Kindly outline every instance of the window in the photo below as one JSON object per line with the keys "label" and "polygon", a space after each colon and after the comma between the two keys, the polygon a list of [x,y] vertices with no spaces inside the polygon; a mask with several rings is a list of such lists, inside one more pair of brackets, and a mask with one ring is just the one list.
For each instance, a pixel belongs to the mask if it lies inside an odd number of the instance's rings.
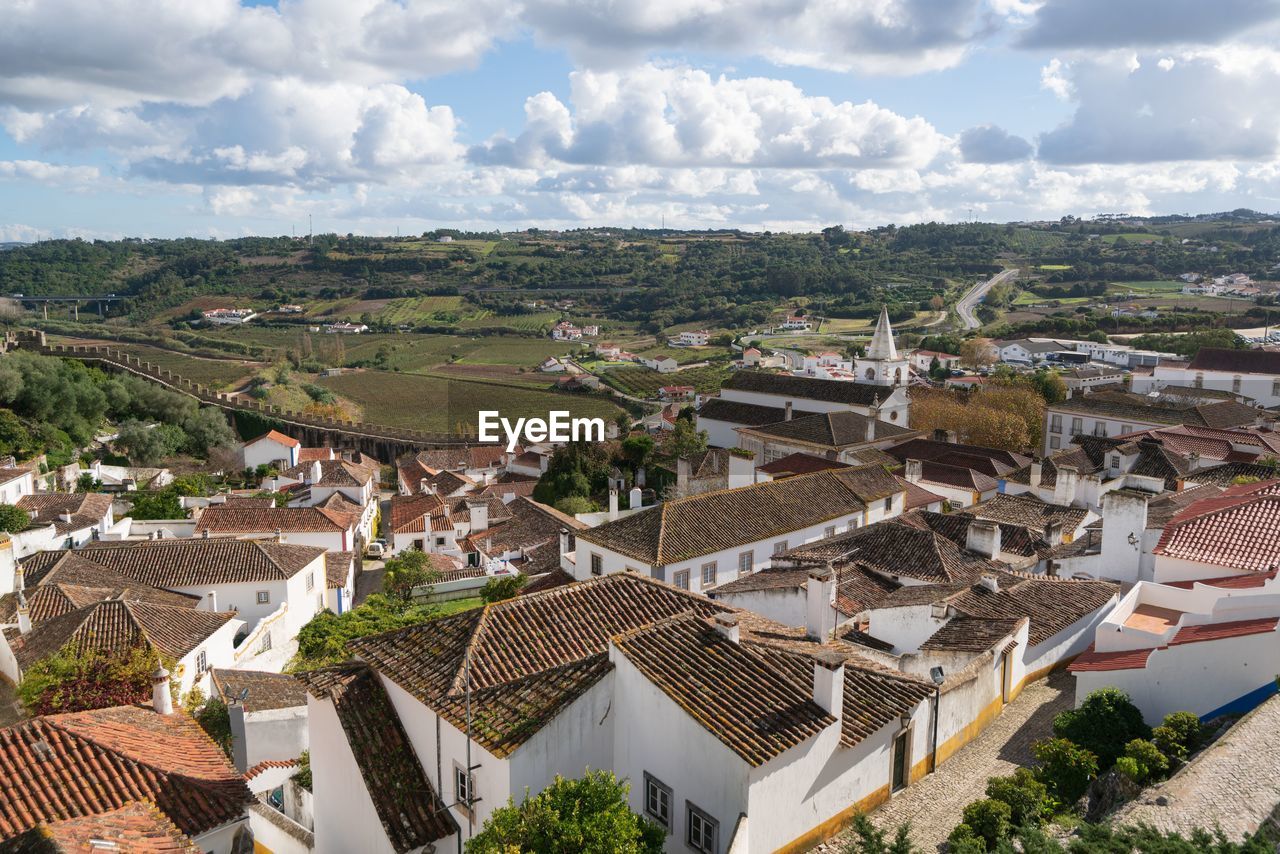
{"label": "window", "polygon": [[1194,378],[1193,386],[1197,388],[1202,388],[1204,384],[1204,373],[1197,373]]}
{"label": "window", "polygon": [[1241,389],[1242,379],[1239,375],[1233,377],[1232,382],[1232,393],[1240,393]]}
{"label": "window", "polygon": [[454,788],[455,802],[469,810],[475,801],[474,787],[475,782],[473,774],[468,773],[464,767],[455,762],[454,769]]}
{"label": "window", "polygon": [[744,575],[752,572],[754,564],[754,554],[752,550],[748,550],[741,553],[738,558],[738,573]]}
{"label": "window", "polygon": [[717,851],[718,822],[709,815],[691,803],[687,801],[687,844],[696,851],[713,854]]}
{"label": "window", "polygon": [[1078,417],[1073,417],[1071,425],[1071,436],[1080,435],[1083,431],[1083,419]]}
{"label": "window", "polygon": [[270,604],[270,591],[257,591],[256,596],[257,604]]}
{"label": "window", "polygon": [[314,573],[309,573],[306,578],[305,587],[306,591],[310,592],[314,590],[315,584],[315,577]]}
{"label": "window", "polygon": [[671,815],[672,789],[646,772],[644,776],[644,810],[646,815],[670,831],[671,827]]}
{"label": "window", "polygon": [[707,587],[714,586],[716,582],[717,568],[717,563],[713,561],[702,565],[701,569],[702,587]]}
{"label": "window", "polygon": [[1051,421],[1050,432],[1055,433],[1062,433],[1062,416],[1059,414],[1053,414],[1051,417]]}
{"label": "window", "polygon": [[681,589],[688,590],[690,585],[690,571],[686,569],[677,571],[674,575],[674,585]]}
{"label": "window", "polygon": [[1272,392],[1272,396],[1280,396],[1280,379],[1276,379],[1278,380],[1273,380]]}
{"label": "window", "polygon": [[824,530],[824,537],[832,537],[836,535],[837,530],[837,526],[827,526]]}
{"label": "window", "polygon": [[883,510],[887,513],[892,511],[893,505],[893,500],[892,496],[884,499]]}
{"label": "window", "polygon": [[1099,437],[1104,437],[1108,436],[1106,423],[1102,421],[1097,421],[1094,426],[1093,435]]}
{"label": "window", "polygon": [[264,636],[259,646],[258,650],[259,654],[266,652],[272,649],[273,645],[273,641],[271,633],[267,632]]}
{"label": "window", "polygon": [[1050,449],[1060,449],[1060,438],[1057,436],[1050,436]]}
{"label": "window", "polygon": [[435,538],[435,546],[444,546],[446,543],[446,538],[443,536],[439,536]]}
{"label": "window", "polygon": [[208,668],[206,651],[201,650],[197,653],[195,665],[197,674],[203,674]]}
{"label": "window", "polygon": [[773,551],[774,555],[784,553],[788,548],[788,542],[785,540],[774,543]]}
{"label": "window", "polygon": [[1126,424],[1121,424],[1121,435],[1125,435],[1134,431],[1132,425]]}
{"label": "window", "polygon": [[592,575],[602,575],[603,571],[603,560],[601,555],[594,553],[590,554],[590,571]]}

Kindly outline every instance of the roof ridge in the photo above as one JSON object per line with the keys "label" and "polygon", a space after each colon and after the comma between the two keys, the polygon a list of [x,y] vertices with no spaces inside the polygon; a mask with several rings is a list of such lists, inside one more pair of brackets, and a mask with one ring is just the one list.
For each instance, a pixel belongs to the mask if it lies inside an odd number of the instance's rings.
{"label": "roof ridge", "polygon": [[[480,610],[475,624],[470,631],[467,644],[463,648],[460,662],[450,688],[445,692],[446,696],[455,696],[466,691],[468,679],[470,675],[470,665],[472,654],[478,647],[480,636],[487,626],[490,611],[501,603],[486,603]],[[511,599],[506,601],[518,601],[518,597]]]}

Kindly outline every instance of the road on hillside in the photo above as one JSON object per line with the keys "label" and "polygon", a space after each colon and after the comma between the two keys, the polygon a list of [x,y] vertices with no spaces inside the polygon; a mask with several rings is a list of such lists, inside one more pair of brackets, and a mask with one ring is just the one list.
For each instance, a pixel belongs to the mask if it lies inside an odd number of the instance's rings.
{"label": "road on hillside", "polygon": [[1016,267],[1002,272],[988,280],[977,284],[963,295],[956,306],[956,311],[967,329],[978,329],[981,324],[974,313],[975,308],[990,288],[1016,276],[1019,271]]}

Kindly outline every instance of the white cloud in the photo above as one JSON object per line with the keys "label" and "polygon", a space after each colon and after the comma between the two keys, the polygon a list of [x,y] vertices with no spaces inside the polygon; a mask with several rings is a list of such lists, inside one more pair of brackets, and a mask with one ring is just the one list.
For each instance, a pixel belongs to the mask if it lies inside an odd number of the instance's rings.
{"label": "white cloud", "polygon": [[101,176],[98,168],[90,166],[70,166],[31,160],[0,161],[0,180],[20,180],[53,186],[86,186],[98,181]]}
{"label": "white cloud", "polygon": [[676,167],[872,167],[925,166],[945,144],[945,138],[923,119],[904,117],[868,101],[858,104],[807,95],[790,81],[760,78],[729,79],[686,67],[665,68],[649,64],[623,72],[578,71],[571,75],[572,110],[549,93],[541,93],[526,101],[526,129],[516,138],[498,137],[471,151],[472,160],[482,163],[530,166],[555,162],[578,164],[642,165]]}
{"label": "white cloud", "polygon": [[1280,18],[1280,5],[1270,0],[1128,0],[1118,3],[1113,0],[1047,0],[1036,10],[1030,26],[1021,35],[1019,42],[1022,47],[1060,49],[1082,48],[1087,49],[1180,44],[1213,44]]}

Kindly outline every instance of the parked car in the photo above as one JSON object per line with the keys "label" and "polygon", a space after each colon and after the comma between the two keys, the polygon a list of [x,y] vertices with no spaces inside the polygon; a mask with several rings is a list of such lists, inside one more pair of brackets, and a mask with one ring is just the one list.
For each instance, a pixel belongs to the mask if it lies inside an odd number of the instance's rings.
{"label": "parked car", "polygon": [[365,557],[372,558],[378,559],[383,557],[385,553],[385,547],[381,542],[373,541],[375,542],[368,543],[365,550]]}

